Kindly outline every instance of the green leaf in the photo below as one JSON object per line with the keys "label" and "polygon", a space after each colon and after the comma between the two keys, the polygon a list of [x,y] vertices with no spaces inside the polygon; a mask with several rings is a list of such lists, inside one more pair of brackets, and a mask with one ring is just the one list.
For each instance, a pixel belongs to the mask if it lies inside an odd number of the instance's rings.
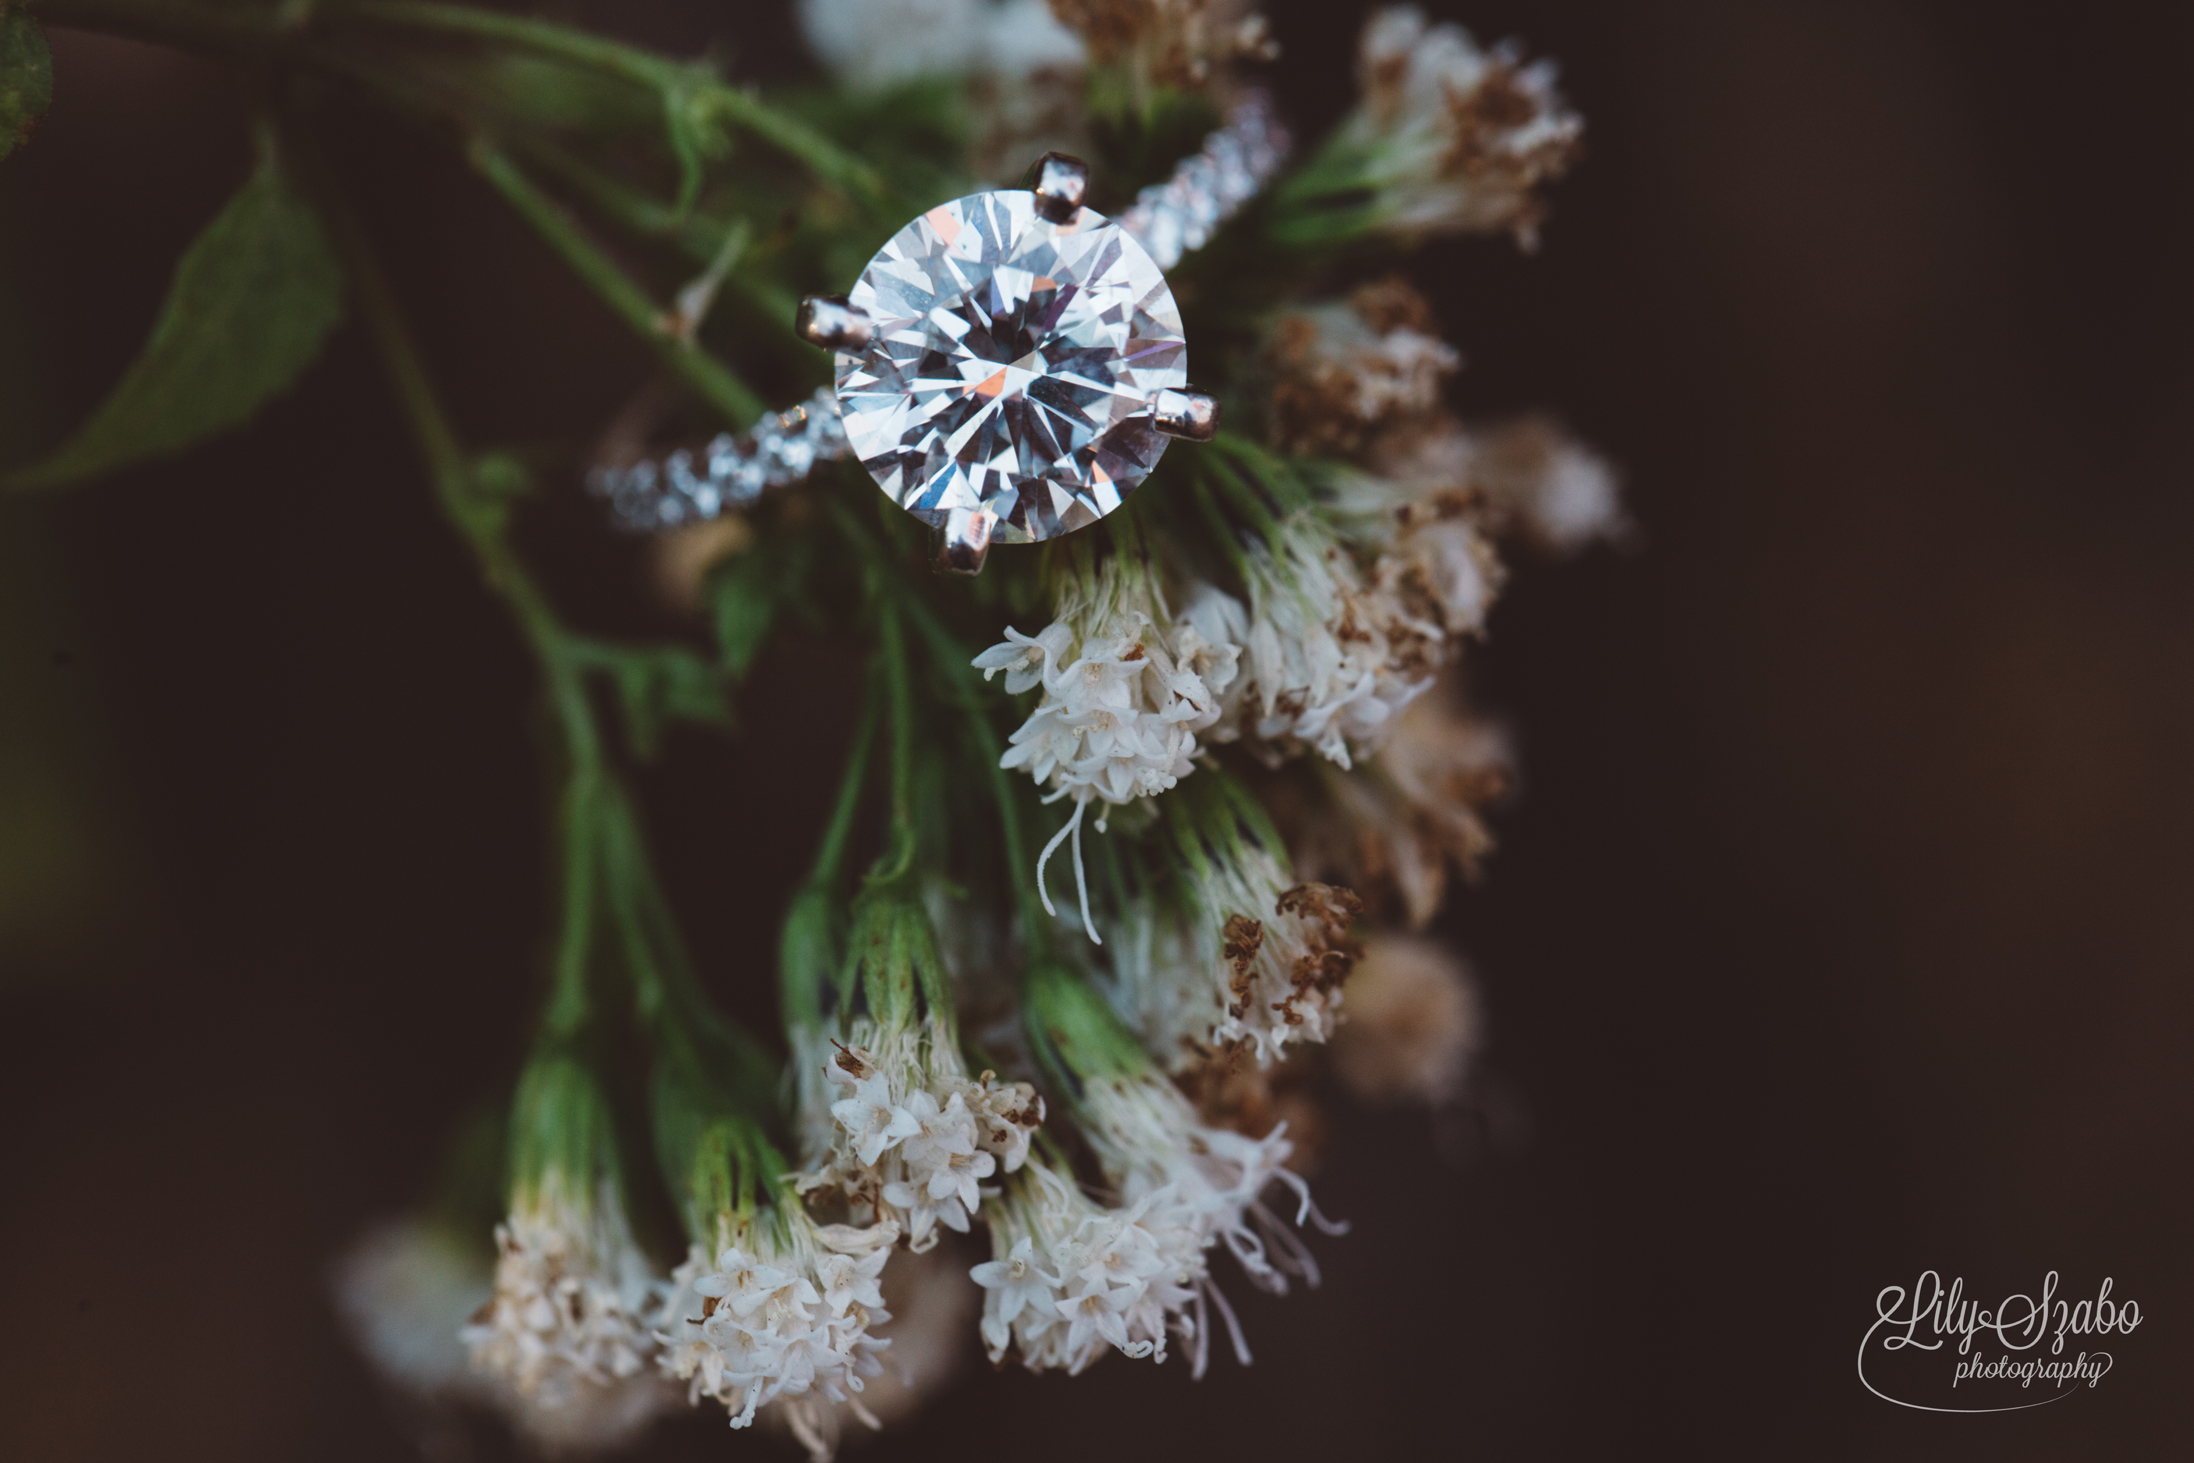
{"label": "green leaf", "polygon": [[716,633],[722,665],[733,679],[742,681],[769,633],[775,617],[778,586],[770,555],[750,549],[737,555],[712,577]]}
{"label": "green leaf", "polygon": [[107,399],[69,441],[44,460],[12,474],[9,487],[42,487],[87,478],[134,462],[176,452],[247,421],[312,361],[342,313],[342,271],[319,219],[282,173],[270,145],[251,179],[185,252],[145,349]]}
{"label": "green leaf", "polygon": [[52,94],[52,71],[50,51],[39,25],[19,6],[0,0],[0,158],[4,158],[25,140],[50,105]]}
{"label": "green leaf", "polygon": [[781,606],[804,607],[803,593],[814,558],[813,536],[803,533],[774,533],[762,543],[745,548],[714,570],[708,582],[720,661],[733,683],[743,680],[774,627]]}

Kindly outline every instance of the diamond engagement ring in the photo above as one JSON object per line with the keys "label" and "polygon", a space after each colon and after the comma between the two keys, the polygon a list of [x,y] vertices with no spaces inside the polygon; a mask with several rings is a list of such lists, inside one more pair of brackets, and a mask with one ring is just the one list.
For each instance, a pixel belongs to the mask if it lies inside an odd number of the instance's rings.
{"label": "diamond engagement ring", "polygon": [[981,192],[936,206],[907,224],[872,259],[849,294],[803,300],[796,327],[807,341],[835,352],[835,387],[739,436],[721,435],[701,451],[594,473],[589,482],[625,527],[648,531],[672,528],[750,505],[768,490],[803,479],[817,462],[854,454],[892,500],[934,529],[940,570],[977,574],[992,543],[1035,543],[1080,529],[1113,511],[1154,468],[1171,438],[1205,442],[1217,431],[1217,401],[1189,388],[1181,318],[1163,273],[1243,206],[1278,168],[1288,141],[1261,97],[1251,96],[1168,181],[1147,189],[1116,219],[1084,205],[1089,169],[1068,155],[1047,153],[1033,171],[1033,188]]}

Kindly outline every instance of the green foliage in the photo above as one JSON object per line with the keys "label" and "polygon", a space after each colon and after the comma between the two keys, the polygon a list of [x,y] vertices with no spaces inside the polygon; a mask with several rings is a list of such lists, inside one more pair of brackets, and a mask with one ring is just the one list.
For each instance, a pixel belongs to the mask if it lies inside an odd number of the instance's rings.
{"label": "green foliage", "polygon": [[1078,1097],[1087,1081],[1139,1076],[1151,1071],[1151,1064],[1139,1041],[1101,996],[1077,976],[1059,965],[1044,963],[1031,968],[1023,983],[1023,1025],[1033,1054],[1057,1087]]}
{"label": "green foliage", "polygon": [[656,98],[628,82],[559,57],[520,53],[497,53],[478,59],[476,84],[485,95],[506,109],[510,119],[535,126],[567,130],[603,137],[643,133],[659,123],[660,107]]}
{"label": "green foliage", "polygon": [[533,1057],[520,1077],[513,1103],[509,1139],[510,1177],[514,1195],[540,1193],[583,1208],[592,1208],[600,1181],[617,1176],[615,1125],[600,1082],[587,1065],[553,1042]]}
{"label": "green foliage", "polygon": [[24,142],[51,103],[53,78],[50,51],[39,24],[20,6],[0,0],[0,158],[4,158]]}
{"label": "green foliage", "polygon": [[712,576],[710,583],[714,623],[721,661],[726,672],[735,680],[743,679],[772,628],[782,587],[784,561],[772,555],[750,550],[735,556]]}
{"label": "green foliage", "polygon": [[761,1127],[697,1067],[666,1061],[656,1068],[653,1085],[652,1115],[659,1168],[692,1238],[712,1246],[718,1239],[716,1224],[721,1217],[753,1215],[758,1203],[767,1204],[791,1168]]}
{"label": "green foliage", "polygon": [[320,221],[286,175],[272,146],[268,144],[251,179],[185,252],[145,350],[93,416],[57,452],[10,477],[11,487],[45,487],[84,479],[142,460],[174,453],[248,421],[267,400],[286,388],[317,355],[342,313],[343,273]]}
{"label": "green foliage", "polygon": [[589,656],[606,671],[615,690],[631,748],[642,759],[652,759],[659,750],[664,726],[674,718],[717,727],[729,727],[733,718],[724,677],[718,667],[695,651],[679,646],[610,647],[591,647]]}
{"label": "green foliage", "polygon": [[873,889],[856,900],[838,986],[838,1009],[866,1013],[884,1030],[911,1030],[925,1022],[933,1023],[956,1042],[951,984],[928,915],[916,897],[896,889]]}

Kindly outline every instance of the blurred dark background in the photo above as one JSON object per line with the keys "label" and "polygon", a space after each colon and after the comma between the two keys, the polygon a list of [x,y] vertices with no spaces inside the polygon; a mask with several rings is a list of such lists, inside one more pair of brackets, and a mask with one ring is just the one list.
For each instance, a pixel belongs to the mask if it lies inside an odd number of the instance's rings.
{"label": "blurred dark background", "polygon": [[[2194,884],[2194,260],[2187,5],[1494,0],[1430,8],[1559,58],[1592,140],[1533,258],[1494,241],[1429,247],[1415,265],[1469,363],[1455,395],[1472,415],[1548,405],[1626,468],[1638,546],[1519,572],[1480,663],[1478,689],[1520,729],[1527,778],[1489,875],[1449,915],[1489,1001],[1491,1076],[1530,1113],[1528,1142],[1444,1162],[1424,1114],[1345,1113],[1318,1183],[1355,1232],[1323,1245],[1324,1289],[1244,1306],[1257,1364],[1207,1378],[1110,1362],[1078,1380],[983,1371],[860,1456],[1600,1458],[1660,1443],[1712,1458],[2164,1458],[2188,1449]],[[329,1312],[325,1265],[361,1225],[417,1195],[448,1120],[507,1080],[537,977],[543,836],[523,652],[443,525],[361,341],[351,333],[246,435],[76,493],[0,507],[0,1456],[29,1460],[402,1458],[410,1447]],[[220,72],[150,48],[55,31],[56,107],[30,146],[0,166],[0,441],[18,458],[81,419],[140,345],[177,253],[247,170],[247,114]],[[370,139],[414,207],[386,241],[465,427],[486,442],[595,422],[647,371],[644,358],[468,178],[415,136]],[[836,699],[811,697],[799,658],[765,662],[734,751],[682,739],[647,784],[674,895],[719,990],[752,988],[823,779],[786,775]],[[2099,1389],[2034,1413],[1930,1417],[1876,1401],[1852,1374],[1876,1290],[1933,1266],[1987,1293],[2111,1277],[2147,1318]],[[622,629],[652,625],[637,575],[566,486],[529,531],[573,613]],[[1278,6],[1279,91],[1309,131],[1350,101],[1354,6]],[[617,22],[667,47],[726,32],[750,72],[798,44],[787,15],[650,2]],[[660,1433],[651,1457],[796,1456],[701,1416]]]}

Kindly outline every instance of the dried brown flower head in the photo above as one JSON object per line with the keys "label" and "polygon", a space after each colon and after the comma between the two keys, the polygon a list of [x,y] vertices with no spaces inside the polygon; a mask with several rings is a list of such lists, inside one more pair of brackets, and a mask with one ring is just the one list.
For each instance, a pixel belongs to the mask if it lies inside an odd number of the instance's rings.
{"label": "dried brown flower head", "polygon": [[1462,364],[1460,355],[1437,337],[1429,305],[1404,279],[1394,276],[1357,289],[1346,301],[1317,305],[1279,317],[1267,341],[1266,362],[1272,377],[1272,435],[1277,445],[1293,451],[1326,456],[1355,454],[1377,433],[1408,428],[1438,412],[1443,381]]}

